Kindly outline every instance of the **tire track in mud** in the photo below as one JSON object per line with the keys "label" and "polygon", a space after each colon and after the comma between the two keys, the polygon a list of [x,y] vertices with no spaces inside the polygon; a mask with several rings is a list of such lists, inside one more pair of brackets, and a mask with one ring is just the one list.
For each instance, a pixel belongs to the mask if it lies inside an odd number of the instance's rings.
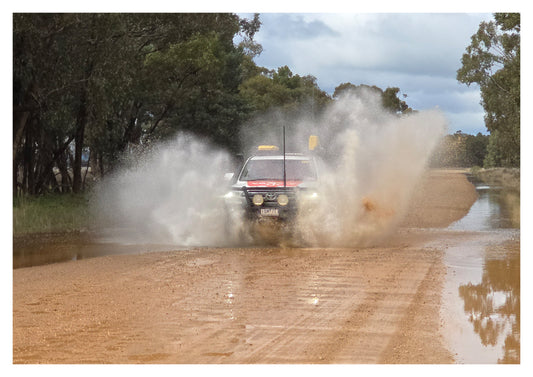
{"label": "tire track in mud", "polygon": [[[328,261],[327,253],[315,250],[287,250],[279,261],[281,265],[276,268],[268,263],[251,263],[258,287],[265,287],[265,281],[270,281],[273,294],[259,290],[255,293],[262,295],[263,299],[260,310],[248,313],[246,317],[245,332],[247,347],[236,351],[232,362],[242,357],[238,362],[251,363],[295,363],[301,357],[303,346],[302,337],[308,341],[313,338],[313,332],[328,329],[327,313],[313,300],[319,300],[318,295],[327,295],[328,285],[335,284],[327,280],[337,280],[330,274],[332,261]],[[247,297],[253,301],[253,297]]]}
{"label": "tire track in mud", "polygon": [[[374,277],[379,283],[371,282],[371,290],[365,296],[363,301],[353,309],[346,311],[351,314],[342,321],[339,328],[331,334],[324,334],[328,337],[321,342],[321,346],[313,352],[315,358],[321,363],[330,363],[335,362],[340,359],[340,362],[344,362],[342,355],[346,353],[351,353],[352,363],[354,356],[358,363],[366,361],[361,359],[361,350],[346,352],[350,345],[356,345],[356,349],[363,345],[364,352],[374,351],[375,347],[369,344],[369,338],[365,341],[361,338],[368,337],[368,330],[365,330],[372,318],[389,295],[383,293],[383,290],[390,285],[395,285],[400,275],[404,272],[407,267],[407,262],[400,265],[394,265],[394,268],[386,273],[384,277]],[[382,335],[376,333],[374,338],[381,338]],[[367,360],[371,362],[374,360]]]}
{"label": "tire track in mud", "polygon": [[[394,248],[339,249],[207,249],[183,253],[157,253],[143,257],[110,257],[98,272],[75,278],[79,289],[74,296],[53,288],[46,288],[42,293],[58,292],[58,308],[89,309],[95,315],[89,322],[72,323],[72,316],[62,315],[66,322],[51,325],[50,329],[41,328],[45,335],[54,334],[54,350],[40,346],[23,350],[28,358],[21,357],[22,348],[17,348],[15,360],[31,363],[31,353],[35,359],[59,362],[194,363],[376,363],[405,319],[410,304],[417,306],[413,298],[424,278],[431,276],[429,266],[437,261],[432,252],[408,247]],[[135,271],[118,279],[107,273],[108,271]],[[115,308],[111,311],[105,309],[105,302],[115,302]],[[65,331],[65,325],[74,325],[75,332]],[[27,303],[37,302],[37,297],[29,295]],[[102,327],[91,329],[90,325],[100,322]],[[79,266],[96,264],[88,262],[76,262]],[[33,351],[42,351],[38,357]],[[99,296],[98,304],[92,303]]]}
{"label": "tire track in mud", "polygon": [[[270,362],[306,363],[311,361],[318,363],[345,362],[377,362],[380,354],[387,344],[387,340],[394,330],[383,331],[382,322],[372,318],[385,316],[384,311],[398,311],[403,308],[389,308],[382,303],[402,294],[402,290],[411,290],[405,284],[412,272],[408,267],[414,264],[410,257],[408,261],[401,263],[394,259],[386,264],[387,268],[382,269],[379,276],[368,276],[367,281],[362,281],[350,271],[350,263],[358,259],[354,253],[340,258],[330,265],[323,267],[319,279],[336,276],[335,283],[329,292],[324,292],[324,296],[330,296],[331,302],[307,314],[302,308],[296,308],[300,313],[300,318],[279,327],[277,333],[267,326],[257,326],[264,331],[273,331],[268,339],[264,339],[260,347],[254,349],[251,355],[245,359],[247,363]],[[374,254],[371,259],[373,264],[382,265]],[[390,288],[397,285],[401,288],[389,292]],[[366,292],[364,296],[359,292]]]}
{"label": "tire track in mud", "polygon": [[[404,315],[399,322],[397,329],[380,358],[379,362],[387,364],[426,363],[450,363],[454,361],[453,357],[444,346],[444,340],[437,330],[442,324],[440,317],[436,317],[432,311],[432,307],[440,306],[441,300],[438,292],[442,290],[442,277],[445,273],[445,269],[442,263],[442,252],[439,258],[431,263],[412,300]],[[428,345],[438,343],[441,347],[428,347]],[[415,328],[419,335],[414,337]]]}
{"label": "tire track in mud", "polygon": [[[450,355],[436,339],[439,319],[438,310],[440,303],[439,291],[441,287],[439,273],[442,269],[440,254],[438,251],[407,250],[398,252],[386,265],[390,268],[384,270],[382,275],[375,278],[367,288],[364,300],[354,308],[347,311],[351,314],[343,319],[336,330],[327,334],[327,340],[321,340],[320,346],[309,353],[319,363],[373,363],[452,362]],[[420,333],[425,337],[420,341]],[[402,352],[399,358],[397,352]]]}

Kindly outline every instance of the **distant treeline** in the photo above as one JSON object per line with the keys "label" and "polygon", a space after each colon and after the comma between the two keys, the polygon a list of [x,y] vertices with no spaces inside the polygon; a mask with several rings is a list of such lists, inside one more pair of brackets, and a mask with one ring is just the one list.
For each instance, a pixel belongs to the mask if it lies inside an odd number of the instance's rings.
{"label": "distant treeline", "polygon": [[459,131],[451,135],[446,135],[439,144],[431,159],[430,164],[433,167],[472,167],[476,166],[481,167],[486,166],[490,166],[490,162],[486,161],[487,157],[487,149],[489,141],[489,136],[479,133],[474,136]]}
{"label": "distant treeline", "polygon": [[[256,65],[253,60],[263,49],[253,38],[261,26],[259,14],[247,20],[231,13],[143,14],[34,13],[13,15],[13,193],[36,195],[48,192],[79,192],[84,190],[89,166],[93,177],[102,177],[117,167],[124,152],[145,148],[157,141],[171,137],[179,131],[187,131],[233,153],[243,151],[238,134],[250,119],[275,107],[283,111],[318,115],[344,91],[370,90],[381,95],[383,107],[392,113],[405,114],[414,111],[399,97],[400,89],[342,83],[331,96],[319,88],[315,77],[294,75],[286,65],[273,71]],[[454,164],[480,165],[484,158],[469,150],[463,157],[458,157],[462,152],[442,160]],[[501,137],[503,147],[493,148],[494,165],[503,161],[501,151],[515,146],[516,141]],[[450,138],[450,152],[456,143]],[[509,135],[502,127],[499,135]]]}

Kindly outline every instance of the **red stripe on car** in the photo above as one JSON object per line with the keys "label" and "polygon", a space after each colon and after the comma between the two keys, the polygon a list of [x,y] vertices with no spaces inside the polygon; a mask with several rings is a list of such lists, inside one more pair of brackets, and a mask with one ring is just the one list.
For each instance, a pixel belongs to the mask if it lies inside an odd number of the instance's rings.
{"label": "red stripe on car", "polygon": [[[260,181],[248,181],[247,184],[248,187],[281,187],[285,186],[283,180],[264,180]],[[287,180],[286,182],[286,186],[289,187],[295,187],[302,183],[302,181],[296,180]]]}

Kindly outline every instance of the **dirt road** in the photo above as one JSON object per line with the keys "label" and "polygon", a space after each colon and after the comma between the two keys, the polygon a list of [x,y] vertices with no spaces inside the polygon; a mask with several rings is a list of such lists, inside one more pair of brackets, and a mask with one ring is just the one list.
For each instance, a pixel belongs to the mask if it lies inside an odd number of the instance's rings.
{"label": "dirt road", "polygon": [[443,323],[439,314],[442,286],[446,271],[442,262],[443,252],[432,241],[452,236],[433,228],[443,227],[462,217],[476,199],[475,190],[463,174],[455,172],[430,172],[419,188],[403,227],[384,244],[377,247],[345,249],[285,248],[207,248],[168,252],[110,256],[44,266],[13,270],[13,363],[355,363],[450,363],[454,361],[439,331]]}

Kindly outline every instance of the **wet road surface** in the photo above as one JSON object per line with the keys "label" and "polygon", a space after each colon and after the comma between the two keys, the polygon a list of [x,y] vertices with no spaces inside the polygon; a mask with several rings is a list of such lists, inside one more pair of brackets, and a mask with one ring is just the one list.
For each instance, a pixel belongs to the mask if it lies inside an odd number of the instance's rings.
{"label": "wet road surface", "polygon": [[[368,248],[205,248],[165,251],[154,246],[151,253],[135,250],[137,255],[111,255],[87,259],[79,253],[69,262],[13,270],[13,362],[18,363],[398,363],[474,363],[519,362],[520,337],[519,228],[481,229],[454,223],[447,229],[430,227],[446,214],[456,216],[461,206],[436,205],[427,216],[412,216],[414,223],[419,218],[429,219],[425,226],[401,228],[386,244]],[[509,213],[513,211],[488,211],[492,213]]]}
{"label": "wet road surface", "polygon": [[451,357],[433,330],[440,326],[438,313],[440,276],[444,272],[440,264],[441,253],[405,246],[394,253],[385,248],[359,250],[347,249],[202,249],[179,252],[161,252],[132,256],[111,256],[39,267],[38,273],[31,269],[16,269],[14,297],[14,362],[85,363],[343,363],[451,362]]}

